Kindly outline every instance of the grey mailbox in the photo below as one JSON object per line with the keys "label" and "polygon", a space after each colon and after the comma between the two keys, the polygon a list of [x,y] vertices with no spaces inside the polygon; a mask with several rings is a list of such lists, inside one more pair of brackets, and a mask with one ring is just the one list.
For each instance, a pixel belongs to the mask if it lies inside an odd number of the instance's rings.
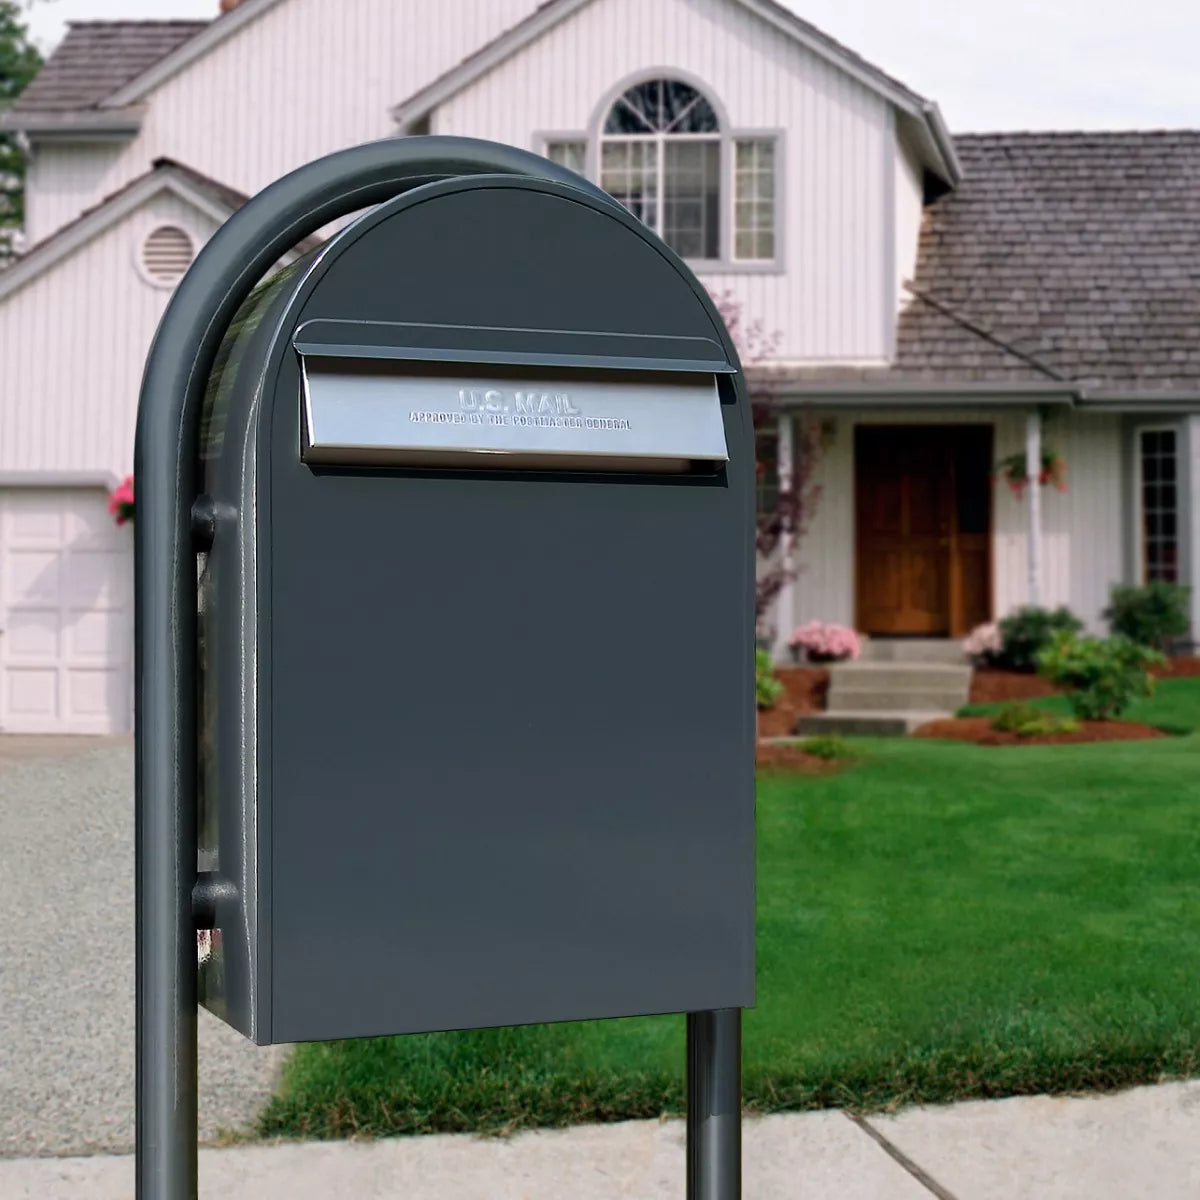
{"label": "grey mailbox", "polygon": [[[196,816],[203,918],[221,933],[198,986],[201,1002],[259,1044],[657,1013],[738,1010],[754,1003],[753,603],[755,466],[750,415],[735,353],[710,299],[685,266],[641,223],[582,181],[520,151],[430,139],[428,160],[479,157],[472,173],[420,168],[421,143],[400,150],[415,181],[252,291],[214,334],[205,371],[190,489],[199,556]],[[139,590],[146,597],[143,515],[154,499],[139,475]]]}

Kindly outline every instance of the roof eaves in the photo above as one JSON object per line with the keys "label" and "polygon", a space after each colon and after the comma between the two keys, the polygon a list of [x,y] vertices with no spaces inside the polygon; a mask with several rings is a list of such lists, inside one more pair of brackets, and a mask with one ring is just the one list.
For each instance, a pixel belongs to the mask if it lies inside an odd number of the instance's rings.
{"label": "roof eaves", "polygon": [[929,408],[948,409],[965,405],[989,407],[1072,406],[1079,400],[1079,390],[1064,384],[977,380],[954,382],[930,382],[882,377],[874,380],[838,383],[806,382],[802,378],[781,382],[771,390],[782,407],[872,408],[877,409]]}
{"label": "roof eaves", "polygon": [[166,80],[278,4],[281,0],[243,0],[237,7],[211,21],[202,31],[186,41],[100,103],[103,108],[122,107],[140,100]]}
{"label": "roof eaves", "polygon": [[121,140],[135,136],[140,131],[145,112],[144,106],[132,105],[120,109],[22,112],[19,107],[9,109],[0,114],[0,131],[22,133],[30,137],[67,137],[88,139]]}

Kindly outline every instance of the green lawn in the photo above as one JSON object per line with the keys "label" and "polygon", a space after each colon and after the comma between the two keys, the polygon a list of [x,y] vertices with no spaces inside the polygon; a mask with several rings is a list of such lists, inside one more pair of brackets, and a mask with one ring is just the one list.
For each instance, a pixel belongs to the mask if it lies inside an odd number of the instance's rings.
{"label": "green lawn", "polygon": [[[863,760],[830,777],[762,776],[759,785],[759,1007],[746,1017],[745,1092],[749,1107],[762,1111],[837,1105],[871,1108],[899,1102],[1111,1087],[1197,1073],[1200,1042],[1200,738],[1154,742],[1000,749],[917,741],[865,742]],[[682,1111],[683,1027],[680,1018],[657,1018],[299,1047],[259,1128],[266,1135],[324,1136],[488,1129],[649,1116]],[[1157,704],[1174,713],[1200,714],[1200,683],[1164,685]]]}
{"label": "green lawn", "polygon": [[[1168,679],[1158,682],[1153,698],[1134,703],[1122,719],[1150,725],[1175,734],[1191,733],[1200,730],[1200,679]],[[1056,696],[1031,702],[1034,706],[1047,709],[1064,716],[1070,715],[1071,710],[1064,696]],[[991,714],[1006,706],[1002,704],[966,706],[959,715],[969,716]]]}

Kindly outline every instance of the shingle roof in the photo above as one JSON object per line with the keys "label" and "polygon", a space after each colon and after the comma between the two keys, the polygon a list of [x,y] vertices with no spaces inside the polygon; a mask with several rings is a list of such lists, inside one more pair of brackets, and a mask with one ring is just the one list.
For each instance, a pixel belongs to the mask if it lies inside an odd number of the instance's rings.
{"label": "shingle roof", "polygon": [[[959,190],[935,203],[925,214],[915,286],[920,295],[899,319],[897,370],[969,378],[1065,378],[1087,387],[1154,389],[1200,388],[1200,131],[969,135],[955,139],[967,175]],[[964,321],[1040,364],[1040,370],[969,331]]]}
{"label": "shingle roof", "polygon": [[207,21],[99,21],[71,22],[65,37],[40,72],[20,96],[10,112],[15,116],[36,113],[77,112],[93,108],[206,27]]}

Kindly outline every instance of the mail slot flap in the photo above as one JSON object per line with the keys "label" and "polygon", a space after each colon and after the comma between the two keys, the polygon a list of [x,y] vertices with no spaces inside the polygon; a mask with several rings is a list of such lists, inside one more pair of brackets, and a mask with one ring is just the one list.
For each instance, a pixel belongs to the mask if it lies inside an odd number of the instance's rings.
{"label": "mail slot flap", "polygon": [[305,359],[326,358],[580,368],[603,370],[731,375],[737,372],[718,343],[707,338],[406,323],[385,323],[320,319],[307,322],[298,328],[292,344]]}
{"label": "mail slot flap", "polygon": [[304,462],[317,464],[516,468],[680,473],[705,469],[711,472],[729,459],[717,377],[711,373],[525,368],[471,364],[303,358]]}

